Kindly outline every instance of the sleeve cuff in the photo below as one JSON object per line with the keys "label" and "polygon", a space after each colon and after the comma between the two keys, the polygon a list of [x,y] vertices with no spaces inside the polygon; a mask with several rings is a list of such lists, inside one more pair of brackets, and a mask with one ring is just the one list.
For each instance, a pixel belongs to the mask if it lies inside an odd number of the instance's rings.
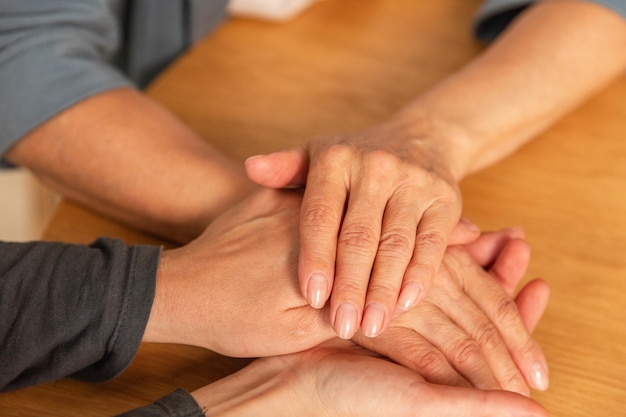
{"label": "sleeve cuff", "polygon": [[206,417],[197,403],[191,395],[185,390],[179,389],[164,397],[150,405],[140,408],[119,415],[116,417]]}
{"label": "sleeve cuff", "polygon": [[72,375],[73,378],[89,382],[98,382],[111,379],[122,373],[132,362],[141,343],[153,303],[155,291],[157,270],[161,251],[160,247],[138,245],[131,248],[130,259],[127,265],[127,278],[123,292],[123,300],[120,306],[114,330],[109,340],[105,355],[101,360],[87,368]]}
{"label": "sleeve cuff", "polygon": [[[486,0],[479,10],[474,23],[474,34],[476,38],[482,41],[489,42],[497,38],[504,29],[523,11],[529,6],[537,2],[532,0]],[[622,0],[587,0],[605,7],[626,18],[626,1]]]}

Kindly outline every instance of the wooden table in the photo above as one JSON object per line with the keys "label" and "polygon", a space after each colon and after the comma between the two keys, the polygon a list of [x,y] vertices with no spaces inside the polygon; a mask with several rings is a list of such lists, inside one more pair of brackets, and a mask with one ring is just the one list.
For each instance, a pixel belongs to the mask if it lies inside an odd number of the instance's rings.
{"label": "wooden table", "polygon": [[[148,93],[173,111],[215,146],[238,160],[259,152],[266,152],[306,141],[314,134],[355,129],[383,120],[411,98],[476,55],[482,48],[470,36],[471,19],[480,1],[456,0],[421,1],[411,0],[338,0],[319,3],[306,13],[285,25],[233,19],[183,57],[151,87]],[[555,417],[626,416],[626,232],[626,80],[621,80],[507,160],[466,179],[462,184],[466,214],[486,230],[520,224],[526,228],[533,251],[529,277],[542,276],[550,282],[553,292],[550,306],[536,333],[551,365],[551,390],[533,395]],[[180,386],[192,390],[243,366],[242,361],[223,358],[202,350],[188,347],[143,345],[132,367],[116,380],[101,384],[88,384],[67,380],[0,396],[0,416],[105,416],[144,404]],[[85,243],[100,235],[123,237],[128,243],[156,241],[78,207],[64,201],[46,231],[45,238]]]}

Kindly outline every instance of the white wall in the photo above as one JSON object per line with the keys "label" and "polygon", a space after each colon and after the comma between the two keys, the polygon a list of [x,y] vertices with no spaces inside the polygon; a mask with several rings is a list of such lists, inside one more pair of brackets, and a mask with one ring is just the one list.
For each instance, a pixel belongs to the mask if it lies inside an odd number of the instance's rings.
{"label": "white wall", "polygon": [[27,171],[15,169],[17,170],[0,170],[0,240],[7,241],[25,241],[38,239],[50,216],[58,199],[54,194],[41,186]]}

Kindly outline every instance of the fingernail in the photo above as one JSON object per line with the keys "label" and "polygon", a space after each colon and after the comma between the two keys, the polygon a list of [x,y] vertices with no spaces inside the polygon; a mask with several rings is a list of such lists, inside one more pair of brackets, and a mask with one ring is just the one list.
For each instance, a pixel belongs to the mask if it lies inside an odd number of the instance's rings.
{"label": "fingernail", "polygon": [[466,217],[461,217],[460,220],[469,231],[476,232],[480,232],[480,228],[468,218]]}
{"label": "fingernail", "polygon": [[256,155],[248,157],[245,161],[246,162],[256,159],[263,157],[265,155],[259,154],[261,155]]}
{"label": "fingernail", "polygon": [[538,390],[543,391],[547,390],[549,386],[548,372],[546,366],[541,362],[537,362],[531,366],[530,370],[530,374],[531,378],[534,388]]}
{"label": "fingernail", "polygon": [[366,307],[362,324],[362,330],[366,337],[374,337],[378,335],[381,331],[384,322],[385,316],[385,310],[380,304],[376,303],[371,303]]}
{"label": "fingernail", "polygon": [[334,329],[338,336],[343,339],[348,339],[352,337],[356,331],[358,314],[356,306],[351,303],[343,303],[338,307],[335,318]]}
{"label": "fingernail", "polygon": [[406,311],[415,305],[422,291],[422,285],[414,281],[410,281],[405,283],[401,291],[397,304],[402,310]]}
{"label": "fingernail", "polygon": [[323,307],[326,301],[327,293],[327,281],[326,277],[322,274],[318,273],[314,273],[309,279],[307,286],[307,299],[310,305],[315,308],[319,309]]}

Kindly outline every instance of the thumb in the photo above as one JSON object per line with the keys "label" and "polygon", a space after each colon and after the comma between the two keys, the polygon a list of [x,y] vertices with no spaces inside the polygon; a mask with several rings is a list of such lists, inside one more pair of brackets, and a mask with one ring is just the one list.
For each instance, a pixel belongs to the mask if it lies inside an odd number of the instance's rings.
{"label": "thumb", "polygon": [[248,158],[245,162],[245,166],[246,172],[250,180],[260,185],[271,188],[281,188],[289,186],[302,186],[306,183],[306,179],[308,172],[308,154],[304,148],[295,148],[264,155],[258,155]]}
{"label": "thumb", "polygon": [[526,397],[515,393],[504,391],[485,391],[469,388],[431,385],[433,395],[428,397],[430,404],[423,408],[421,416],[456,417],[488,417],[492,416],[507,417],[548,417],[547,412],[541,405]]}

